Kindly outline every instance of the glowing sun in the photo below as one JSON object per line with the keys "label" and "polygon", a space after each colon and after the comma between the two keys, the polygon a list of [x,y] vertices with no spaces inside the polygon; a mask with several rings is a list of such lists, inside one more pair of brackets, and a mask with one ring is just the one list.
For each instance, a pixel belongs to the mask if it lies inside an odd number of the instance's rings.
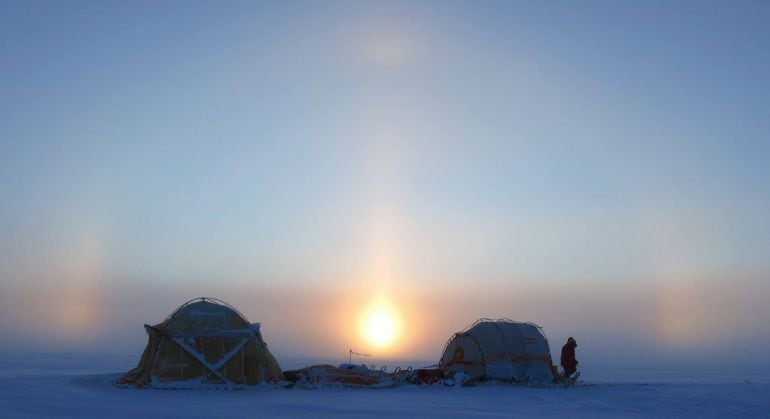
{"label": "glowing sun", "polygon": [[393,343],[397,336],[398,328],[398,324],[397,317],[391,308],[385,306],[374,306],[364,317],[362,327],[362,331],[365,338],[370,344],[381,347],[387,346]]}

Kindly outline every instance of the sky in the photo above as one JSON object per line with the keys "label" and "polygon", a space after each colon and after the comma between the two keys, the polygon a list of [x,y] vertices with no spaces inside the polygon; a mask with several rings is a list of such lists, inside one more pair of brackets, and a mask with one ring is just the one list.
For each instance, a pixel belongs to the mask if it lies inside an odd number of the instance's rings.
{"label": "sky", "polygon": [[[0,336],[0,351],[141,353],[146,341],[143,324],[160,322],[179,305],[200,295],[224,299],[257,323],[276,357],[347,358],[349,349],[371,353],[378,359],[438,360],[447,338],[482,316],[533,322],[543,327],[555,356],[568,335],[577,337],[582,365],[713,365],[770,366],[766,354],[770,339],[770,163],[770,4],[759,1],[629,1],[213,2],[181,1],[0,1]],[[390,313],[392,337],[386,346],[366,338],[366,314],[378,310]]]}

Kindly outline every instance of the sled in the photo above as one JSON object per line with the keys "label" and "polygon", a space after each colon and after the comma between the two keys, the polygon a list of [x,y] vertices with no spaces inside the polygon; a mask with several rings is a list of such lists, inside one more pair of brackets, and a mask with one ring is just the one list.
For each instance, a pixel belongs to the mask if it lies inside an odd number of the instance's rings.
{"label": "sled", "polygon": [[580,376],[580,371],[576,371],[575,374],[569,377],[562,377],[562,382],[564,386],[564,388],[574,388],[577,381]]}
{"label": "sled", "polygon": [[284,376],[287,381],[292,382],[291,386],[297,386],[301,388],[391,388],[399,386],[406,382],[407,376],[413,375],[412,369],[395,371],[391,373],[384,372],[384,368],[380,370],[370,369],[363,365],[357,366],[350,364],[344,364],[339,367],[325,364],[305,367],[298,370],[285,371]]}

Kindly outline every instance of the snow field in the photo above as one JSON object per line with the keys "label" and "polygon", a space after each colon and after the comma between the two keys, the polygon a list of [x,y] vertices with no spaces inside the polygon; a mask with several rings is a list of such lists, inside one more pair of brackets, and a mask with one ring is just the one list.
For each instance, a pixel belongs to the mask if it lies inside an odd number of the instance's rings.
{"label": "snow field", "polygon": [[767,375],[725,374],[715,376],[703,373],[686,372],[677,379],[664,381],[674,373],[646,370],[651,380],[643,381],[645,370],[635,370],[631,375],[637,382],[609,381],[585,371],[583,377],[598,377],[594,381],[587,379],[574,389],[509,386],[486,386],[469,388],[437,386],[423,387],[411,385],[392,389],[324,389],[312,390],[276,388],[268,384],[242,390],[148,390],[117,388],[111,384],[124,371],[104,372],[128,361],[120,359],[103,360],[73,357],[65,362],[18,356],[0,361],[0,418],[116,418],[161,417],[191,418],[318,417],[340,418],[375,417],[465,418],[480,417],[631,417],[764,417],[770,417],[770,379]]}

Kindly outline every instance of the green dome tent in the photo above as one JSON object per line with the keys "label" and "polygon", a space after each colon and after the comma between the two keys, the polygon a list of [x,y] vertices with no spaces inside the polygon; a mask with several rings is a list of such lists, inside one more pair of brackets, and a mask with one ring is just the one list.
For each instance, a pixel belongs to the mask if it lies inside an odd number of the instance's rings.
{"label": "green dome tent", "polygon": [[241,313],[223,301],[211,298],[197,298],[182,305],[162,322],[154,326],[144,325],[148,335],[148,343],[137,367],[127,373],[116,382],[120,384],[130,384],[140,387],[177,388],[235,386],[252,385],[262,382],[282,379],[282,371],[262,338],[259,323],[249,323]]}

